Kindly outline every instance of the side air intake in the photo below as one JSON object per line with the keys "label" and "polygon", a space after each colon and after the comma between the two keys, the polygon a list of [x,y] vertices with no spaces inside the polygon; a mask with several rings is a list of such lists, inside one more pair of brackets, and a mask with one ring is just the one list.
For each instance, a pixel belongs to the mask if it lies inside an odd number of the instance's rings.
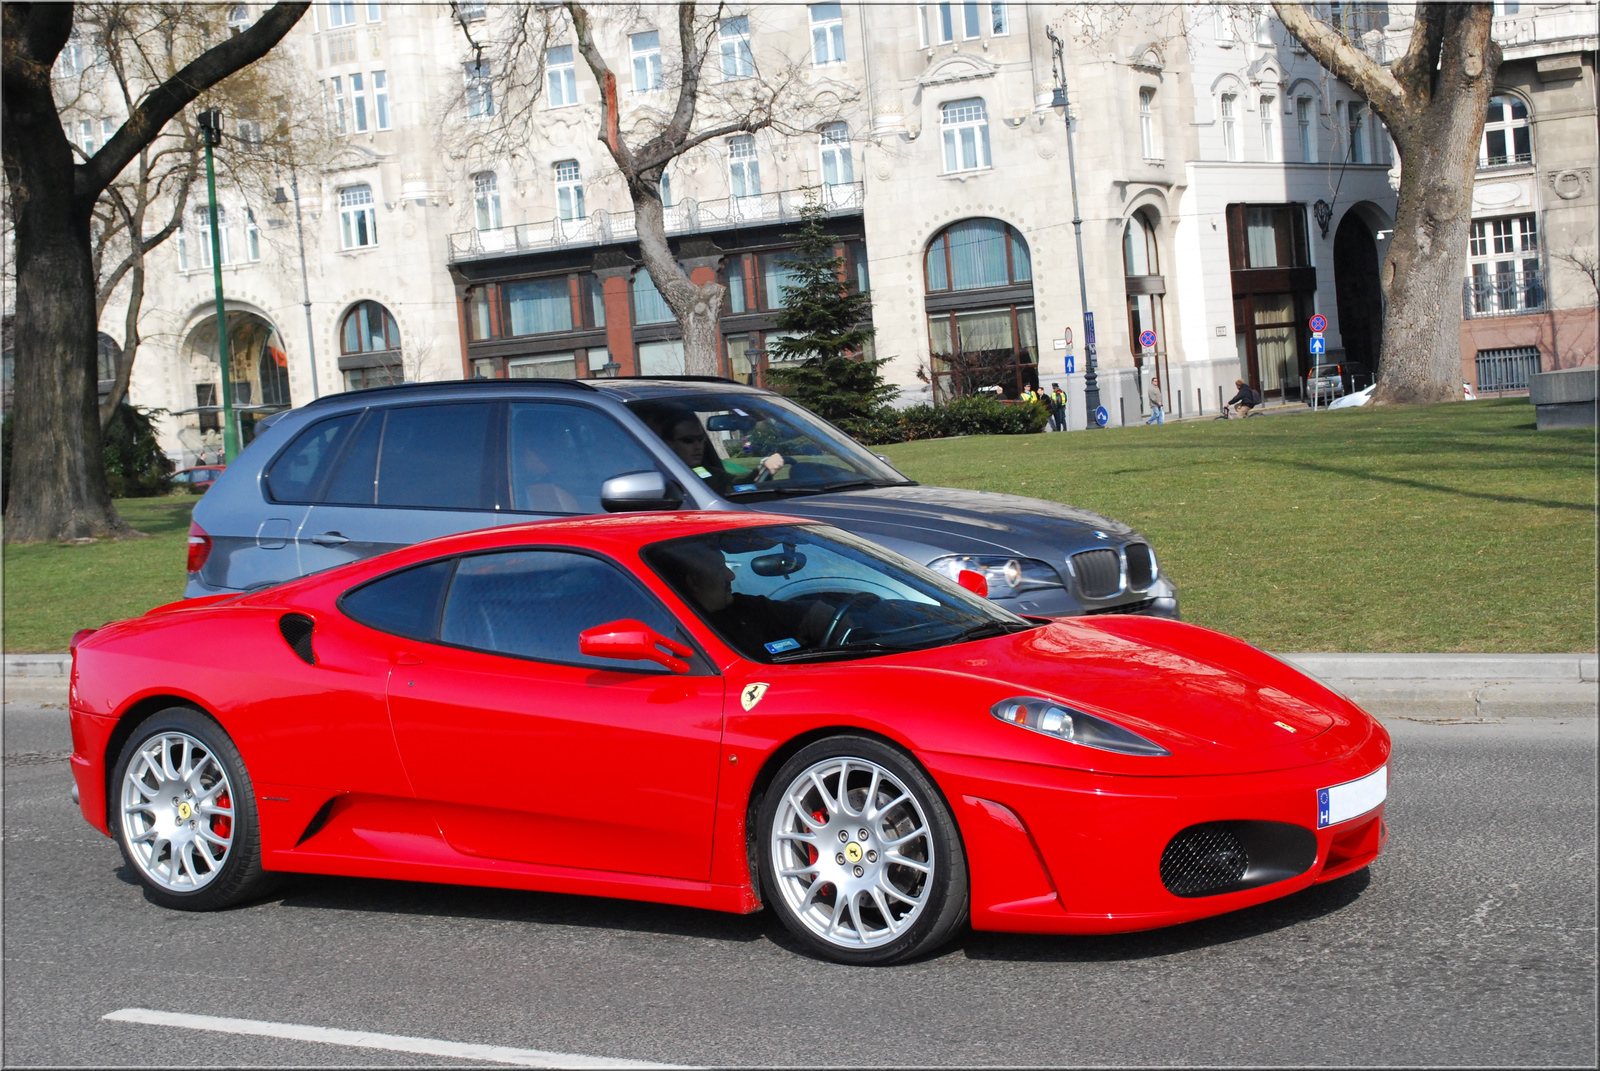
{"label": "side air intake", "polygon": [[279,619],[279,630],[285,641],[299,658],[308,665],[315,665],[316,661],[312,643],[314,622],[311,617],[296,613],[289,613]]}

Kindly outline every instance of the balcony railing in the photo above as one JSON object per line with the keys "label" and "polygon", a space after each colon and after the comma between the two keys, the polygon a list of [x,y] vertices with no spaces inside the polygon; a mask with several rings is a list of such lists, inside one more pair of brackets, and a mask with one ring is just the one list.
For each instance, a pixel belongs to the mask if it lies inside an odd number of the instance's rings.
{"label": "balcony railing", "polygon": [[[825,216],[860,213],[863,202],[863,184],[856,183],[769,192],[751,196],[701,202],[688,197],[663,210],[667,235],[681,235],[798,220],[806,207],[820,199]],[[489,230],[472,230],[450,235],[452,263],[534,252],[631,242],[637,239],[634,213],[596,210],[583,219],[556,219]]]}
{"label": "balcony railing", "polygon": [[1531,166],[1532,160],[1531,153],[1517,153],[1495,156],[1489,156],[1486,160],[1480,159],[1477,169],[1479,173]]}
{"label": "balcony railing", "polygon": [[1473,318],[1514,315],[1543,310],[1545,306],[1546,296],[1542,278],[1539,272],[1506,272],[1496,274],[1467,276],[1463,282],[1463,316]]}

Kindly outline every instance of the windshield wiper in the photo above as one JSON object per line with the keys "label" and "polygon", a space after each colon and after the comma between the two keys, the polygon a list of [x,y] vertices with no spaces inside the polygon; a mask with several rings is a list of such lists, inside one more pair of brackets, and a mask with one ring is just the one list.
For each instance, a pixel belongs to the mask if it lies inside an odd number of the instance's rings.
{"label": "windshield wiper", "polygon": [[774,656],[771,661],[775,663],[789,663],[815,660],[844,655],[865,655],[903,652],[918,649],[912,646],[892,645],[869,641],[829,648],[801,651]]}
{"label": "windshield wiper", "polygon": [[987,622],[967,628],[944,642],[948,645],[957,644],[1004,634],[1010,634],[1014,631],[1022,631],[1005,622]]}

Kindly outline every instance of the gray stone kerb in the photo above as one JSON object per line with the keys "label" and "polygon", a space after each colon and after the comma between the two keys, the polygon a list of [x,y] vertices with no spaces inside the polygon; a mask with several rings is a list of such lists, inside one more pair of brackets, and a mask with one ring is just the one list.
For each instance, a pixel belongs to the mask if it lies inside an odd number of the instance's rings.
{"label": "gray stone kerb", "polygon": [[[1309,674],[1325,680],[1412,681],[1547,681],[1594,682],[1600,679],[1596,654],[1466,654],[1298,653],[1278,656]],[[64,653],[4,654],[4,675],[24,677],[66,677],[70,668],[70,656]]]}

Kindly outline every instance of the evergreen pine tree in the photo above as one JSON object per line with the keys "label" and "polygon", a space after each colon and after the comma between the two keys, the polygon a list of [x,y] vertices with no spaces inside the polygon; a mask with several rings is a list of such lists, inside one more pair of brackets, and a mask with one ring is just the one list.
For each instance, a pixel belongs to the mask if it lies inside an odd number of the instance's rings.
{"label": "evergreen pine tree", "polygon": [[[799,243],[788,266],[790,279],[785,288],[783,309],[777,316],[778,328],[793,335],[768,343],[769,375],[774,388],[847,431],[853,423],[867,419],[897,394],[898,388],[885,382],[880,370],[885,359],[867,359],[863,354],[873,330],[863,324],[870,316],[870,297],[849,285],[844,276],[844,258],[834,252],[835,240],[824,230],[821,202],[813,202],[803,213],[801,230],[792,237]],[[770,366],[774,362],[797,362],[781,368]]]}

